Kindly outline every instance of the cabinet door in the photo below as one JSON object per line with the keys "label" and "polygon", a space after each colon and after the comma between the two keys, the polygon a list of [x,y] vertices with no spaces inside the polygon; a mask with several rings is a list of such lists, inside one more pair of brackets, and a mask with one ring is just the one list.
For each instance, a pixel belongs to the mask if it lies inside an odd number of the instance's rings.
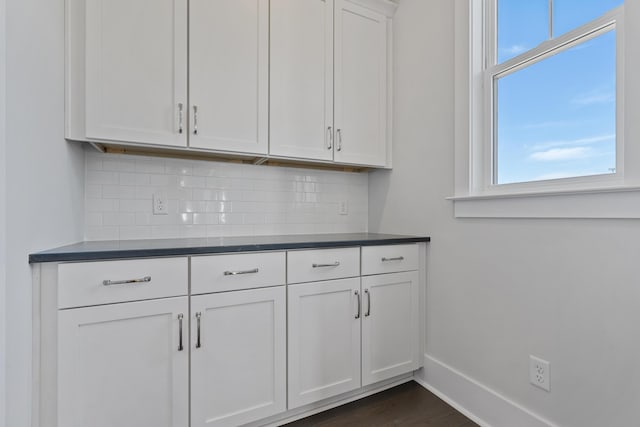
{"label": "cabinet door", "polygon": [[[187,72],[187,0],[86,0],[86,44],[85,49],[86,71],[86,131],[86,138],[96,140],[105,140],[178,146],[186,146]],[[181,117],[183,132],[179,133]]]}
{"label": "cabinet door", "polygon": [[333,0],[278,0],[271,2],[270,51],[270,155],[326,160],[333,160]]}
{"label": "cabinet door", "polygon": [[418,368],[418,361],[419,328],[418,319],[419,301],[418,272],[413,272],[386,274],[362,278],[363,296],[362,349],[362,364],[363,386],[406,373],[410,372]]}
{"label": "cabinet door", "polygon": [[336,130],[335,162],[376,166],[384,166],[386,162],[387,78],[387,42],[386,37],[387,25],[385,16],[356,5],[346,0],[336,0],[335,29],[335,123]]}
{"label": "cabinet door", "polygon": [[191,147],[220,150],[263,154],[267,153],[268,143],[268,72],[269,0],[190,0],[190,54],[189,58],[190,68],[189,82],[191,127],[189,141]]}
{"label": "cabinet door", "polygon": [[[62,310],[58,313],[58,426],[71,427],[138,427],[143,426],[166,427],[188,427],[188,351],[187,340],[188,302],[187,297],[175,298]],[[180,316],[182,314],[183,346],[180,351]]]}
{"label": "cabinet door", "polygon": [[286,411],[286,295],[284,286],[270,288],[204,295],[192,297],[191,370],[191,418],[193,427],[240,425]]}
{"label": "cabinet door", "polygon": [[288,377],[289,409],[298,407],[356,389],[360,387],[360,319],[361,315],[360,288],[360,278],[348,279],[292,285],[288,286]]}

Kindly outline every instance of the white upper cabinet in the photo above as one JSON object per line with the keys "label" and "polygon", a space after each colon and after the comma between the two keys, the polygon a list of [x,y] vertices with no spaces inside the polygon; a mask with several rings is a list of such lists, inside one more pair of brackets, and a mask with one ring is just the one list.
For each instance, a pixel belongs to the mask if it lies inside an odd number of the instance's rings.
{"label": "white upper cabinet", "polygon": [[389,83],[391,18],[397,6],[390,0],[66,0],[66,138],[103,144],[180,148],[185,151],[211,152],[227,156],[291,159],[368,167],[390,167],[390,132]]}
{"label": "white upper cabinet", "polygon": [[335,27],[335,140],[335,161],[340,163],[361,164],[373,166],[385,166],[387,158],[387,18],[383,15],[344,0],[336,0]]}
{"label": "white upper cabinet", "polygon": [[280,156],[324,160],[333,160],[333,0],[273,0],[271,4],[271,42],[270,147],[270,154]]}
{"label": "white upper cabinet", "polygon": [[66,135],[69,139],[116,143],[152,144],[158,146],[178,146],[238,153],[266,154],[268,149],[268,0],[68,0],[67,91],[67,116]]}
{"label": "white upper cabinet", "polygon": [[[183,111],[183,132],[180,134],[180,108],[186,109],[187,97],[187,0],[68,0],[74,6],[68,10],[74,16],[85,8],[85,25],[73,27],[68,42],[68,58],[80,68],[86,66],[84,86],[81,71],[70,70],[68,86],[72,96],[83,98],[84,106],[81,99],[68,100],[68,136],[72,139],[83,139],[155,144],[175,146],[187,146]],[[85,46],[80,36],[83,31]]]}
{"label": "white upper cabinet", "polygon": [[354,2],[343,0],[279,0],[271,2],[271,84],[270,107],[270,155],[330,161],[347,164],[384,167],[388,165],[387,111],[388,23],[388,16],[368,8],[376,5],[377,1]]}
{"label": "white upper cabinet", "polygon": [[268,149],[268,122],[269,0],[190,0],[189,43],[189,63],[190,128],[189,146],[196,148],[262,154],[266,154]]}

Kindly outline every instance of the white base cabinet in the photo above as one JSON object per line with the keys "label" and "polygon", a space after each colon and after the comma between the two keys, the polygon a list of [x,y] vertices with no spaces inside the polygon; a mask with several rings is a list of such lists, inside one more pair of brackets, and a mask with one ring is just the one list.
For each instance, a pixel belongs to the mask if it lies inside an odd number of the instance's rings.
{"label": "white base cabinet", "polygon": [[261,419],[286,411],[286,295],[284,285],[277,287],[202,295],[192,297],[191,341],[191,427],[236,426]]}
{"label": "white base cabinet", "polygon": [[166,427],[187,427],[189,394],[188,383],[188,369],[189,357],[187,344],[186,329],[181,330],[180,323],[186,325],[188,313],[188,297],[174,298],[60,310],[58,316],[58,427],[138,427],[143,426]]}
{"label": "white base cabinet", "polygon": [[289,409],[298,407],[359,388],[361,384],[360,371],[360,322],[357,308],[360,285],[360,278],[358,278],[290,285],[288,293],[289,337]]}
{"label": "white base cabinet", "polygon": [[424,244],[352,247],[102,261],[47,264],[34,269],[37,286],[33,292],[40,311],[34,315],[36,384],[34,388],[34,427],[216,427],[279,422],[289,417],[316,410],[329,401],[333,403],[405,380],[421,366],[424,281]]}
{"label": "white base cabinet", "polygon": [[418,336],[419,316],[419,294],[418,275],[416,271],[362,277],[363,299],[362,345],[362,385],[365,386],[418,369],[420,356]]}

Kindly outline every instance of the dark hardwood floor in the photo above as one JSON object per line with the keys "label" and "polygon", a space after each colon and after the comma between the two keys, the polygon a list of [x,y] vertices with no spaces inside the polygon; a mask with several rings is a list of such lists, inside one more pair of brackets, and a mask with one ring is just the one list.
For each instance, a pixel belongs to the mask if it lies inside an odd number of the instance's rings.
{"label": "dark hardwood floor", "polygon": [[440,427],[473,427],[478,426],[433,394],[416,383],[412,381],[377,394],[286,425],[288,427],[326,427],[389,426],[417,426]]}

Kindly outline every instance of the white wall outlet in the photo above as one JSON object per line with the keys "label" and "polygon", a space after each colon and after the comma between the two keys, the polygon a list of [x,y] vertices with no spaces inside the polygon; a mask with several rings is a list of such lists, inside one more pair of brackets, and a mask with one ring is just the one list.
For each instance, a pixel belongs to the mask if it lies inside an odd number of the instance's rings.
{"label": "white wall outlet", "polygon": [[164,193],[154,193],[153,196],[153,215],[168,215],[168,208],[167,195]]}
{"label": "white wall outlet", "polygon": [[345,200],[343,200],[339,202],[338,207],[338,211],[339,215],[348,215],[348,202]]}
{"label": "white wall outlet", "polygon": [[531,355],[530,356],[529,373],[530,383],[537,387],[550,392],[550,364],[549,362]]}

